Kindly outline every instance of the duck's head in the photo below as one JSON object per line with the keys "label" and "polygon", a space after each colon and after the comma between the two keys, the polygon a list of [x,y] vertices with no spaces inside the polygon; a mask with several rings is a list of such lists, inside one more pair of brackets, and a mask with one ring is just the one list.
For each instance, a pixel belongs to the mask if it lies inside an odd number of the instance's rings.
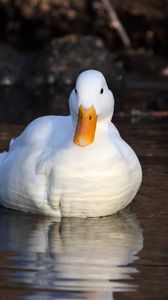
{"label": "duck's head", "polygon": [[113,114],[114,108],[114,99],[111,91],[109,90],[105,79],[101,72],[94,70],[88,70],[83,72],[78,76],[75,87],[72,91],[70,97],[70,110],[73,122],[76,129],[75,130],[73,141],[76,144],[83,147],[89,145],[94,142],[96,132],[96,128],[101,127],[106,129],[111,119]]}

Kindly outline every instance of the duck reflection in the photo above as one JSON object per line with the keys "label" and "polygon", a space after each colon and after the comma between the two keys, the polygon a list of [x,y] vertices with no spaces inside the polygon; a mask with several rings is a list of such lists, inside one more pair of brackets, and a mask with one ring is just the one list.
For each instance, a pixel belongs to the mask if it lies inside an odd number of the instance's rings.
{"label": "duck reflection", "polygon": [[[113,216],[98,218],[83,219],[71,218],[66,218],[57,221],[51,218],[43,218],[35,216],[30,216],[16,212],[8,212],[3,209],[0,212],[1,243],[4,249],[17,251],[16,259],[16,264],[17,270],[13,270],[12,280],[34,287],[45,289],[63,290],[69,294],[66,299],[72,299],[72,291],[80,291],[81,298],[78,293],[78,299],[114,299],[113,292],[130,290],[135,288],[134,284],[124,282],[125,279],[131,279],[131,274],[137,272],[136,268],[127,265],[137,259],[136,254],[143,248],[143,237],[141,229],[134,215],[126,210]],[[45,299],[52,299],[48,294]],[[39,299],[43,299],[41,295]]]}

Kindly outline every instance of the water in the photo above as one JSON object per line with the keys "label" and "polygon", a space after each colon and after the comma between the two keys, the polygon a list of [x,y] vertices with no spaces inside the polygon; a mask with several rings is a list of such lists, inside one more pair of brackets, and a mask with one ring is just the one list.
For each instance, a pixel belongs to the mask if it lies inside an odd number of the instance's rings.
{"label": "water", "polygon": [[[167,209],[167,164],[168,160],[167,137],[167,121],[162,119],[137,118],[116,117],[115,122],[123,136],[135,150],[139,156],[143,169],[143,183],[139,192],[129,208],[114,216],[92,219],[65,218],[61,221],[50,218],[28,215],[0,207],[0,299],[48,300],[55,299],[91,300],[156,299],[168,299],[167,283],[168,279],[168,249],[167,230],[168,226]],[[27,120],[22,121],[17,126],[15,119],[10,123],[6,121],[0,124],[0,150],[6,149],[10,138],[19,134]]]}
{"label": "water", "polygon": [[[60,294],[59,298],[64,299],[66,293],[66,299],[73,299],[74,292],[78,292],[78,299],[94,299],[101,298],[103,294],[104,299],[113,299],[113,294],[115,291],[130,290],[136,290],[136,284],[129,282],[133,275],[138,272],[137,268],[126,265],[138,259],[136,255],[143,247],[143,234],[134,214],[126,212],[110,217],[95,219],[81,219],[65,218],[59,223],[51,219],[28,216],[15,212],[10,213],[2,210],[0,214],[0,227],[3,234],[1,241],[1,247],[9,251],[7,258],[9,265],[1,265],[2,270],[8,275],[12,284],[17,284],[28,287],[35,291],[39,289],[53,294],[53,300],[56,294]],[[33,299],[33,295],[25,298],[28,299]],[[93,292],[93,297],[90,297]]]}

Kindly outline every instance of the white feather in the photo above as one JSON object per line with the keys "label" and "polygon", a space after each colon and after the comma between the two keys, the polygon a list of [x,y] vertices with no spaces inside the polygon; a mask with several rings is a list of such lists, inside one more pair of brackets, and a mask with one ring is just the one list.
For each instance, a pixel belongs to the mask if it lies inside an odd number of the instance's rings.
{"label": "white feather", "polygon": [[[28,125],[21,135],[12,142],[8,153],[4,153],[0,154],[0,203],[5,206],[11,208],[33,213],[43,214],[58,217],[62,216],[91,217],[103,216],[112,214],[122,209],[128,205],[134,197],[138,190],[142,179],[142,173],[140,164],[136,155],[127,143],[123,141],[114,125],[110,122],[114,108],[114,99],[112,93],[108,88],[105,79],[101,73],[93,70],[83,72],[78,78],[76,83],[77,95],[73,90],[70,96],[70,106],[71,116],[66,117],[54,116],[49,116],[38,118]],[[87,108],[94,105],[98,117],[96,133],[94,142],[90,145],[82,148],[73,143],[73,136],[77,117],[78,109],[81,104]],[[99,93],[103,87],[103,94]]]}

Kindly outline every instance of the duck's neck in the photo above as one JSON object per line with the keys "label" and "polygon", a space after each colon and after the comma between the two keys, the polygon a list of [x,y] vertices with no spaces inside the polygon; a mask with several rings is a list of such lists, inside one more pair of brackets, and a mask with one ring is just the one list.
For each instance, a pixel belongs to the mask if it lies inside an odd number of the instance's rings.
{"label": "duck's neck", "polygon": [[103,118],[102,119],[98,119],[97,123],[96,132],[97,133],[103,133],[101,132],[105,133],[108,132],[112,117],[112,113]]}

